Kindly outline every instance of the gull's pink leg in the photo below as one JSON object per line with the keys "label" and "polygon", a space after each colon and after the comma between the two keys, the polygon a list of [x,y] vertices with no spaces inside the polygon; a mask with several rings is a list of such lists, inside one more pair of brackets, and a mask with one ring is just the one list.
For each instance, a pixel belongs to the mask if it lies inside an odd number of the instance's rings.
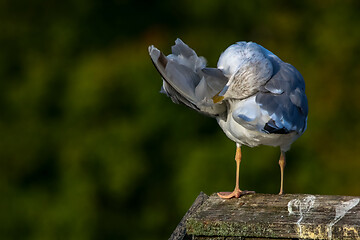
{"label": "gull's pink leg", "polygon": [[285,152],[281,151],[281,153],[280,157],[279,162],[281,173],[281,182],[279,195],[282,195],[283,193],[283,184],[284,174],[284,170],[286,163]]}
{"label": "gull's pink leg", "polygon": [[239,171],[241,159],[241,150],[240,145],[237,145],[236,153],[235,157],[236,165],[236,183],[235,188],[233,192],[221,192],[217,193],[220,198],[227,199],[234,198],[232,197],[238,198],[243,195],[255,193],[254,191],[249,191],[245,190],[245,191],[240,190],[239,185]]}

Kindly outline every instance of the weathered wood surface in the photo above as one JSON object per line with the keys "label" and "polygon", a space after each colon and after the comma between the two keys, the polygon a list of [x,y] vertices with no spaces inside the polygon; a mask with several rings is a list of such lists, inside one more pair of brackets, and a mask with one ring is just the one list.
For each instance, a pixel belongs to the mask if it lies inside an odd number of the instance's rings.
{"label": "weathered wood surface", "polygon": [[223,200],[214,194],[209,197],[186,221],[186,234],[196,239],[253,239],[251,238],[263,239],[360,239],[360,197],[342,196],[313,195],[297,194],[272,195],[268,194],[256,194],[243,196],[238,199]]}
{"label": "weathered wood surface", "polygon": [[187,235],[186,234],[186,220],[191,217],[202,204],[209,198],[205,193],[201,192],[185,215],[180,222],[170,237],[169,240],[181,240],[192,239]]}

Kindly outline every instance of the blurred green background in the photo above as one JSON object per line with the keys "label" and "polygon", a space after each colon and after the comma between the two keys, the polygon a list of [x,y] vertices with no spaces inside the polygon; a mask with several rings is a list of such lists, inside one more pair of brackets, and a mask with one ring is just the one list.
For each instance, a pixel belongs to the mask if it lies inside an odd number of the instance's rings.
{"label": "blurred green background", "polygon": [[[235,176],[235,144],[226,138],[214,119],[208,118],[183,106],[173,104],[166,96],[159,93],[161,81],[148,56],[147,47],[152,44],[168,54],[177,36],[207,59],[209,66],[214,67],[221,52],[234,42],[243,40],[257,42],[297,68],[304,76],[309,104],[308,129],[287,154],[288,160],[285,175],[285,193],[360,195],[360,142],[358,138],[360,131],[360,1],[191,1],[132,1],[110,0],[21,1],[1,0],[0,5],[0,160],[0,239],[167,239],[200,191],[210,194],[215,192],[233,189]],[[241,188],[263,193],[278,193],[280,176],[278,164],[279,149],[264,146],[252,149],[244,147],[240,178]]]}

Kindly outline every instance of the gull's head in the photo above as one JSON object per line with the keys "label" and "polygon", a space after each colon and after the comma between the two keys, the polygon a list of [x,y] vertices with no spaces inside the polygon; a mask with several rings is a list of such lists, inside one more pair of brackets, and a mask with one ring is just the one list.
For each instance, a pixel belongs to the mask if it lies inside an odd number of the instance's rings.
{"label": "gull's head", "polygon": [[248,56],[246,56],[247,51],[246,50],[249,44],[255,44],[251,42],[247,43],[248,42],[237,42],[237,43],[230,46],[221,54],[217,64],[217,68],[221,69],[223,71],[224,75],[228,77],[229,78],[234,74],[236,73],[238,69],[244,62]]}
{"label": "gull's head", "polygon": [[218,61],[217,66],[218,69],[222,70],[223,73],[229,80],[225,87],[218,93],[212,98],[214,103],[217,103],[222,101],[228,96],[225,96],[225,95],[229,88],[233,83],[233,80],[231,80],[241,64],[243,64],[243,58],[241,54],[240,54],[246,46],[248,44],[245,42],[239,42],[237,43],[232,45],[227,48],[221,55]]}
{"label": "gull's head", "polygon": [[214,103],[217,103],[230,98],[240,99],[248,97],[252,94],[257,91],[259,86],[263,85],[271,77],[273,70],[272,64],[261,46],[252,42],[239,42],[232,45],[225,50],[220,57],[217,66],[229,80],[222,90],[212,98]]}

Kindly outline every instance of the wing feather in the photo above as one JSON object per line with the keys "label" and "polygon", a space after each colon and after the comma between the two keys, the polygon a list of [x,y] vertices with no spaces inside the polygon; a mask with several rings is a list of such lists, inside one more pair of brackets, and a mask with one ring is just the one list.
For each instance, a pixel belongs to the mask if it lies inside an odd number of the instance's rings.
{"label": "wing feather", "polygon": [[149,47],[149,54],[156,68],[162,77],[163,79],[163,85],[161,91],[171,98],[174,103],[180,103],[200,112],[212,116],[216,116],[226,111],[225,104],[221,103],[216,104],[212,101],[212,97],[218,93],[224,86],[228,80],[224,75],[221,70],[217,69],[205,68],[206,60],[202,57],[198,57],[194,50],[189,47],[178,38],[172,48],[172,54],[166,56],[159,50],[152,46]]}
{"label": "wing feather", "polygon": [[263,129],[265,132],[274,133],[288,133],[294,131],[301,133],[306,130],[306,122],[308,111],[308,105],[305,93],[305,86],[304,81],[300,73],[292,65],[282,62],[277,56],[269,56],[269,58],[273,64],[275,69],[274,74],[264,86],[263,90],[258,92],[256,95],[256,101],[260,106],[261,109],[267,112],[271,119],[266,124]]}

